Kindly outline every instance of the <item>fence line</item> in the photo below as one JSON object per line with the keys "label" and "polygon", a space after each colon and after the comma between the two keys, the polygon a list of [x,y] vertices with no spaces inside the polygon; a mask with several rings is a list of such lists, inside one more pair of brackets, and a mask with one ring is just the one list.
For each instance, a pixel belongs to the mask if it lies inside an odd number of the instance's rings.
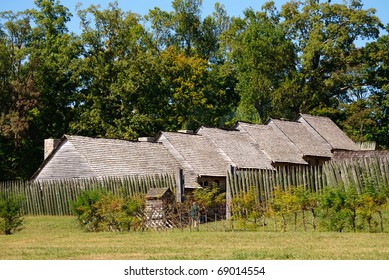
{"label": "fence line", "polygon": [[[227,173],[227,205],[231,199],[239,193],[248,191],[250,187],[255,187],[257,191],[257,197],[263,204],[272,199],[274,188],[278,186],[283,189],[295,186],[302,186],[307,190],[319,192],[326,186],[346,188],[354,187],[360,194],[366,187],[389,188],[389,159],[371,158],[351,161],[330,161],[321,166],[281,166],[273,170],[237,169],[230,167]],[[175,191],[176,187],[176,179],[174,174],[165,174],[165,175],[114,177],[78,179],[67,179],[52,181],[42,181],[38,182],[24,181],[0,182],[0,191],[8,195],[12,194],[16,196],[20,195],[24,196],[23,211],[29,215],[71,215],[69,201],[74,200],[83,190],[104,189],[117,195],[130,196],[145,194],[150,188],[159,187],[167,187]]]}
{"label": "fence line", "polygon": [[285,189],[294,186],[302,186],[307,190],[319,192],[325,187],[329,186],[345,188],[355,188],[359,194],[367,187],[382,188],[389,188],[389,159],[370,158],[369,159],[342,161],[328,161],[322,166],[281,166],[273,170],[239,169],[230,168],[227,174],[227,188],[229,188],[231,198],[241,192],[247,192],[250,187],[255,187],[257,191],[257,197],[262,203],[266,203],[271,200],[273,191],[276,186]]}
{"label": "fence line", "polygon": [[0,192],[3,192],[7,196],[11,195],[16,196],[23,196],[23,201],[22,208],[25,214],[30,215],[70,215],[71,211],[69,202],[75,200],[82,191],[89,190],[103,189],[116,195],[131,196],[146,194],[150,188],[158,188],[167,187],[174,191],[176,187],[175,176],[172,174],[164,174],[160,175],[139,176],[117,177],[89,178],[81,179],[68,179],[44,181],[22,181],[0,182]]}

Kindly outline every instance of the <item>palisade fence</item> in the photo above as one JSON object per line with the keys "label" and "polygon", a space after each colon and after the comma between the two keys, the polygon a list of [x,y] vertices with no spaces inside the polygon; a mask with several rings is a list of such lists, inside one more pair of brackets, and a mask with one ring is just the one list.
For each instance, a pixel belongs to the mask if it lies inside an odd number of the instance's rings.
{"label": "palisade fence", "polygon": [[[230,217],[230,202],[233,197],[242,192],[247,192],[252,186],[257,190],[258,198],[263,205],[272,200],[274,188],[279,187],[283,189],[295,186],[302,186],[306,189],[320,193],[326,186],[345,188],[355,188],[360,194],[366,187],[383,188],[389,188],[389,160],[373,158],[350,161],[330,161],[321,166],[284,166],[278,167],[274,170],[238,169],[230,167],[227,173],[227,217]],[[26,181],[0,182],[0,191],[8,195],[12,194],[16,196],[21,195],[23,199],[23,212],[28,215],[71,215],[69,202],[75,199],[84,190],[104,189],[112,193],[125,196],[144,195],[150,188],[169,187],[175,194],[177,183],[177,178],[180,178],[180,187],[178,193],[182,192],[181,188],[184,184],[182,175],[172,174],[160,175],[98,178],[76,179],[70,179],[34,182]]]}
{"label": "palisade fence", "polygon": [[25,215],[71,215],[70,202],[76,199],[79,194],[86,190],[104,190],[113,194],[123,196],[134,196],[146,194],[150,188],[169,188],[174,191],[176,187],[176,180],[174,174],[165,174],[163,175],[135,176],[121,177],[86,178],[82,179],[67,179],[48,181],[22,181],[0,182],[0,192],[4,192],[6,196],[12,195],[22,197],[22,208]]}
{"label": "palisade fence", "polygon": [[320,193],[323,188],[327,186],[345,188],[354,188],[361,194],[366,187],[373,187],[377,189],[385,188],[389,188],[389,159],[370,158],[368,159],[337,161],[328,161],[322,166],[281,166],[273,170],[236,169],[231,166],[227,174],[227,202],[241,192],[247,192],[251,186],[256,189],[259,201],[264,205],[272,199],[275,186],[284,189],[295,186],[302,186],[307,190],[315,191]]}

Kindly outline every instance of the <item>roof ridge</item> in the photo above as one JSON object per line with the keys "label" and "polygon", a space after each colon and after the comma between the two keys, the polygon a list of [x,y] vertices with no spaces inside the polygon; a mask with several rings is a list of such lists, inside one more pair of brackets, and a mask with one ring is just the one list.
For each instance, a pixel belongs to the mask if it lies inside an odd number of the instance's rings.
{"label": "roof ridge", "polygon": [[[192,172],[196,172],[194,168],[182,154],[183,153],[180,153],[169,139],[165,135],[165,139],[169,142],[169,144],[181,157],[184,161],[189,167],[189,169],[188,171]],[[161,135],[163,135],[165,133],[175,133],[173,132],[165,132],[161,131]],[[175,158],[173,154],[170,153],[170,151],[168,151],[169,153],[170,154]],[[185,135],[185,133],[176,133],[179,134]],[[167,151],[168,150],[170,149],[166,147]],[[179,164],[179,161],[178,162]]]}
{"label": "roof ridge", "polygon": [[257,144],[259,148],[267,157],[270,161],[271,162],[273,162],[272,158],[269,155],[266,151],[255,139],[247,130],[242,127],[245,132],[246,133],[247,133],[253,142]]}
{"label": "roof ridge", "polygon": [[224,159],[229,163],[231,163],[235,166],[237,166],[237,164],[232,160],[230,156],[228,156],[226,152],[219,146],[213,136],[208,133],[207,134],[207,135],[210,139],[213,144],[215,145],[218,152],[222,157]]}
{"label": "roof ridge", "polygon": [[95,170],[86,156],[78,149],[77,148],[74,144],[69,137],[73,137],[86,138],[92,139],[92,137],[78,136],[65,135],[65,136],[68,141],[74,148],[77,152],[85,161],[88,165],[89,167],[96,176],[97,177],[99,177],[96,170]]}
{"label": "roof ridge", "polygon": [[[273,122],[276,127],[277,127],[277,131],[284,135],[292,144],[294,146],[301,152],[304,157],[304,151],[301,150],[288,135],[280,128],[279,128],[277,124]],[[301,122],[300,124],[302,125]],[[296,123],[298,123],[297,121]]]}

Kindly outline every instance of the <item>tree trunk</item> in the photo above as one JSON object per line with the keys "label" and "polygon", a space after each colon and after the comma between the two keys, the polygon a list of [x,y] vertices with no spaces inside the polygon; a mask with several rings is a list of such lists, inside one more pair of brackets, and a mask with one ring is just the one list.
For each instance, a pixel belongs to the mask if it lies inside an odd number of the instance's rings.
{"label": "tree trunk", "polygon": [[283,226],[283,232],[286,232],[286,219],[284,214],[282,214]]}
{"label": "tree trunk", "polygon": [[316,218],[316,214],[314,208],[311,209],[312,215],[312,226],[315,231],[316,229],[316,221],[315,223]]}
{"label": "tree trunk", "polygon": [[382,213],[381,211],[378,211],[378,213],[380,220],[380,224],[381,232],[384,232],[384,227]]}
{"label": "tree trunk", "polygon": [[297,231],[297,212],[294,212],[294,231]]}
{"label": "tree trunk", "polygon": [[307,231],[306,224],[305,216],[305,212],[306,211],[302,210],[302,220],[305,233]]}

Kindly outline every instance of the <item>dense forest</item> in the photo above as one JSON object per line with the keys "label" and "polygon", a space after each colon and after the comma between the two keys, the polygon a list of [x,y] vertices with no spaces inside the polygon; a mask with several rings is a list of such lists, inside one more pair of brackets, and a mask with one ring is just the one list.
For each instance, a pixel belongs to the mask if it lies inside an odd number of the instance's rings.
{"label": "dense forest", "polygon": [[[264,123],[269,117],[292,119],[300,112],[327,116],[334,120],[354,141],[375,141],[380,148],[389,148],[389,38],[382,23],[373,9],[363,9],[363,1],[352,0],[339,4],[319,0],[289,1],[278,9],[272,1],[256,9],[246,9],[241,17],[230,17],[222,4],[216,4],[211,15],[202,16],[202,0],[172,0],[172,11],[167,12],[157,7],[142,15],[122,10],[115,1],[105,7],[91,6],[85,9],[77,8],[77,16],[81,23],[79,34],[69,32],[67,25],[73,16],[58,0],[35,0],[35,8],[21,12],[1,11],[0,17],[0,180],[28,179],[43,160],[43,138],[60,138],[64,133],[69,134],[134,140],[141,136],[153,136],[160,130],[196,129],[200,126],[229,127],[237,120]],[[369,43],[358,44],[362,40]]]}

